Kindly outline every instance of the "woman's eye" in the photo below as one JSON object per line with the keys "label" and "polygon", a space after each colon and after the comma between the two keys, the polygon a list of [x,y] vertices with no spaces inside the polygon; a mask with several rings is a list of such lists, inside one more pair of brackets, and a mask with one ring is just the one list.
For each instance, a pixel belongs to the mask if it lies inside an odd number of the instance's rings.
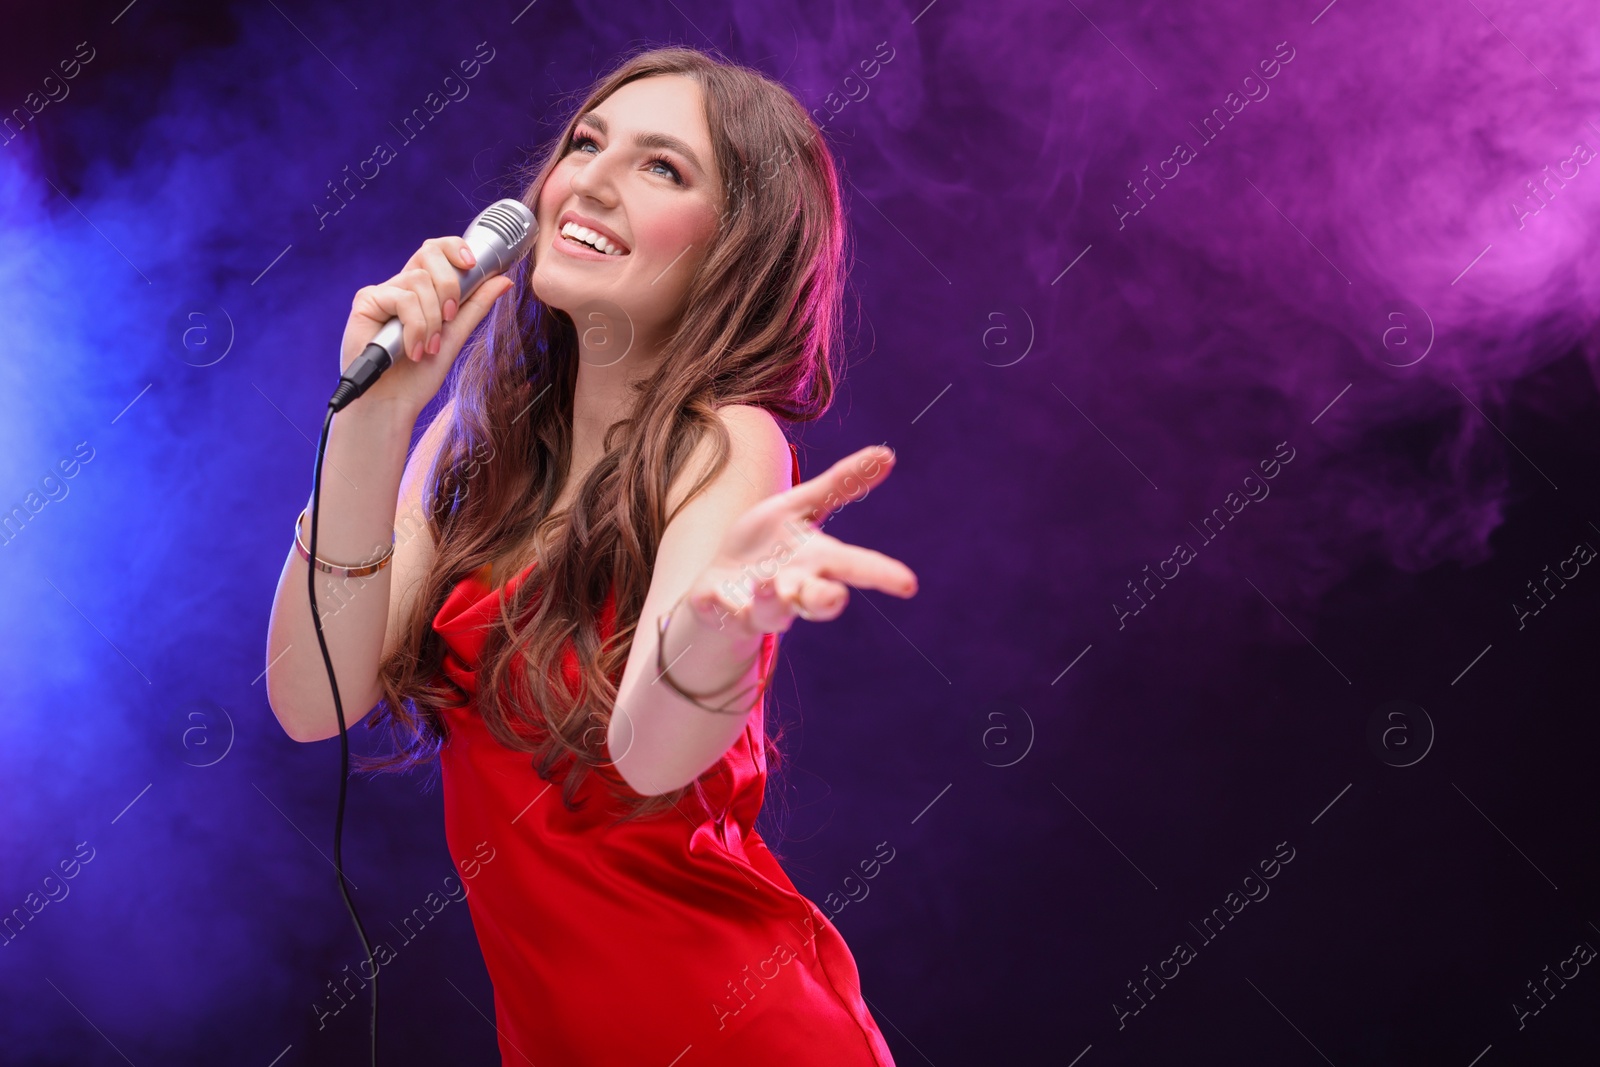
{"label": "woman's eye", "polygon": [[586,134],[577,134],[573,136],[570,146],[571,150],[580,150],[584,145],[598,147],[594,139]]}
{"label": "woman's eye", "polygon": [[[659,158],[651,160],[652,173],[660,173],[676,182],[681,183],[681,176],[675,166],[665,159]],[[662,168],[658,171],[654,168]]]}

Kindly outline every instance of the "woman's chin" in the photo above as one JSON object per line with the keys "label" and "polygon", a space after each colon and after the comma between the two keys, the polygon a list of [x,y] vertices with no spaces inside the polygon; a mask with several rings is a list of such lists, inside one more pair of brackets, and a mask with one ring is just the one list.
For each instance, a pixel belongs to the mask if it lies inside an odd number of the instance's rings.
{"label": "woman's chin", "polygon": [[569,279],[550,277],[536,270],[531,281],[531,289],[534,296],[547,306],[574,315],[587,306],[598,304],[615,305],[608,297],[608,290],[593,285],[575,284]]}
{"label": "woman's chin", "polygon": [[577,307],[582,301],[584,294],[576,291],[573,287],[545,277],[537,270],[532,278],[530,287],[533,294],[539,301],[548,307],[571,314],[573,308]]}

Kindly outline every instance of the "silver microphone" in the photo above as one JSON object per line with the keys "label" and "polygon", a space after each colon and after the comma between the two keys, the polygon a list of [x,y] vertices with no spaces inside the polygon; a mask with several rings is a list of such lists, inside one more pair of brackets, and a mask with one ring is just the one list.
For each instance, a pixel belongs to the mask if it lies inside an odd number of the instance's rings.
{"label": "silver microphone", "polygon": [[[498,201],[483,210],[469,225],[463,235],[474,253],[476,263],[466,271],[456,270],[460,285],[460,298],[463,302],[485,280],[508,269],[529,246],[537,228],[533,214],[520,200],[508,198]],[[336,413],[361,395],[391,366],[403,356],[403,325],[397,316],[388,320],[362,352],[344,372],[328,405]]]}

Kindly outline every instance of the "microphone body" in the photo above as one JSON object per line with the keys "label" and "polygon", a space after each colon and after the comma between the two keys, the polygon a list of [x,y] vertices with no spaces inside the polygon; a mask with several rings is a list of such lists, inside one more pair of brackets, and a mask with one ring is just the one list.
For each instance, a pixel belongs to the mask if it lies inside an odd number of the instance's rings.
{"label": "microphone body", "polygon": [[[464,301],[485,280],[508,269],[528,247],[536,231],[536,221],[527,207],[519,200],[507,198],[490,205],[474,219],[463,234],[475,256],[474,266],[465,271],[454,268],[460,281],[460,300]],[[402,323],[398,317],[391,317],[344,372],[329,404],[332,411],[338,412],[367,391],[387,369],[404,356]]]}

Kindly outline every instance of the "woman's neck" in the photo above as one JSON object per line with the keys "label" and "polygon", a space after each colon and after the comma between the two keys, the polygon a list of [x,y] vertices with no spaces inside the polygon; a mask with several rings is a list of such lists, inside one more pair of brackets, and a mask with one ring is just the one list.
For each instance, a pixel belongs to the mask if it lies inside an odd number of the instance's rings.
{"label": "woman's neck", "polygon": [[[567,478],[558,490],[552,513],[569,510],[589,472],[604,454],[603,444],[606,432],[617,422],[630,416],[636,395],[629,386],[653,373],[654,359],[641,359],[637,350],[618,360],[614,351],[605,355],[604,345],[589,350],[580,339],[579,367],[574,391],[573,414],[572,455]],[[498,584],[521,572],[531,558],[531,547],[527,545],[510,546],[490,567],[491,580]]]}
{"label": "woman's neck", "polygon": [[632,384],[647,378],[654,370],[660,355],[631,351],[618,360],[614,346],[609,352],[603,344],[591,349],[584,342],[580,333],[579,363],[573,402],[573,444],[572,471],[580,477],[603,455],[603,444],[606,433],[615,423],[629,417],[638,399]]}

